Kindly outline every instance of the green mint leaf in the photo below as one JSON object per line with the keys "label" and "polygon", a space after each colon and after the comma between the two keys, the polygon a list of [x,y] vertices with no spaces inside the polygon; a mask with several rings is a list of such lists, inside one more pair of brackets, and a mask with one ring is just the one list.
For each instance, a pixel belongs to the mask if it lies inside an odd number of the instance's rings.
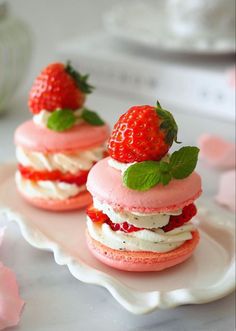
{"label": "green mint leaf", "polygon": [[55,131],[60,131],[58,132],[64,131],[69,129],[75,124],[76,118],[72,110],[66,109],[59,109],[61,110],[57,110],[51,113],[50,117],[48,118],[47,127],[52,130]]}
{"label": "green mint leaf", "polygon": [[158,184],[167,185],[173,178],[178,179],[182,179],[189,176],[192,173],[196,166],[198,157],[199,149],[196,147],[187,146],[189,147],[184,147],[177,151],[172,154],[169,159],[169,162],[163,161],[149,161],[139,162],[134,164],[127,168],[123,175],[123,181],[124,185],[131,189],[140,191],[144,191],[148,190]]}
{"label": "green mint leaf", "polygon": [[160,161],[160,171],[163,173],[165,173],[170,171],[170,167],[169,163],[168,163],[164,161]]}
{"label": "green mint leaf", "polygon": [[92,92],[94,89],[94,87],[87,82],[89,77],[89,75],[88,74],[84,75],[82,75],[72,67],[70,61],[68,61],[65,67],[65,71],[71,76],[76,83],[77,86],[83,93],[88,94],[92,93]]}
{"label": "green mint leaf", "polygon": [[170,165],[169,163],[164,161],[160,161],[159,163],[161,175],[160,177],[160,181],[163,185],[167,185],[171,180],[172,178],[170,170]]}
{"label": "green mint leaf", "polygon": [[170,147],[173,143],[174,140],[177,143],[181,143],[177,141],[178,128],[177,124],[172,114],[168,111],[162,108],[160,103],[158,100],[157,103],[156,111],[158,115],[161,120],[160,129],[164,131],[165,131],[165,140],[166,142]]}
{"label": "green mint leaf", "polygon": [[159,162],[151,161],[145,161],[143,162],[136,163],[127,168],[127,169],[124,173],[123,177],[123,181],[124,185],[131,189],[141,191],[145,191],[153,187],[159,183],[161,174],[160,171]]}
{"label": "green mint leaf", "polygon": [[84,108],[81,116],[83,120],[92,125],[97,126],[101,126],[105,124],[105,122],[101,119],[97,113],[86,108]]}
{"label": "green mint leaf", "polygon": [[170,173],[162,173],[160,177],[160,181],[164,186],[168,184],[169,184],[170,180],[171,182],[172,177]]}
{"label": "green mint leaf", "polygon": [[188,177],[194,170],[196,166],[198,158],[199,148],[195,147],[187,146],[188,147],[183,147],[179,150],[173,153],[170,157],[170,169],[172,177],[176,179],[182,179]]}

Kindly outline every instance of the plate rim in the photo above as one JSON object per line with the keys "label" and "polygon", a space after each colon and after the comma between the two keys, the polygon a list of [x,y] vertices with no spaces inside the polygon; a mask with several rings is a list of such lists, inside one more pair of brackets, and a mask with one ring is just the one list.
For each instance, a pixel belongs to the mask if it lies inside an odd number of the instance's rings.
{"label": "plate rim", "polygon": [[[182,288],[169,291],[159,291],[139,292],[122,283],[114,277],[92,267],[81,261],[76,260],[65,252],[59,245],[48,238],[38,229],[29,225],[29,221],[22,215],[5,205],[2,205],[0,200],[0,214],[3,214],[10,221],[16,222],[24,239],[33,247],[43,250],[47,250],[52,252],[56,263],[60,265],[67,266],[70,272],[74,277],[82,282],[101,286],[107,289],[114,298],[128,311],[135,314],[142,314],[149,313],[158,309],[168,309],[187,304],[199,304],[211,302],[219,299],[233,292],[235,288],[235,279],[234,275],[235,267],[235,261],[232,261],[225,275],[213,285],[201,288]],[[0,180],[4,177],[3,172],[11,172],[15,167],[14,163],[3,164],[5,165],[0,164]],[[229,222],[226,225],[234,229],[234,225]],[[221,223],[213,223],[218,227],[222,227]]]}

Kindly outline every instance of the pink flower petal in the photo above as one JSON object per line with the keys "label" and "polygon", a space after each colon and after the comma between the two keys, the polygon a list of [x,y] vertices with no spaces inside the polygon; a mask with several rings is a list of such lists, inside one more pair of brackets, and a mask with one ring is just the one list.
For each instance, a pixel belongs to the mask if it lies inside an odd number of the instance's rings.
{"label": "pink flower petal", "polygon": [[231,170],[223,173],[220,178],[219,189],[217,196],[215,198],[218,203],[227,207],[232,211],[234,212],[236,211],[235,200],[235,180],[236,174],[235,170]]}
{"label": "pink flower petal", "polygon": [[227,141],[220,137],[209,134],[204,134],[199,137],[198,144],[200,148],[200,157],[205,161],[211,166],[215,168],[222,169],[231,169],[235,168],[235,144]]}
{"label": "pink flower petal", "polygon": [[228,70],[227,71],[228,82],[230,87],[234,89],[235,89],[236,85],[236,68],[235,66],[233,67]]}
{"label": "pink flower petal", "polygon": [[18,287],[15,276],[11,270],[7,268],[0,262],[0,331],[7,327],[16,326],[19,322],[20,316],[24,303],[21,299],[19,295]]}

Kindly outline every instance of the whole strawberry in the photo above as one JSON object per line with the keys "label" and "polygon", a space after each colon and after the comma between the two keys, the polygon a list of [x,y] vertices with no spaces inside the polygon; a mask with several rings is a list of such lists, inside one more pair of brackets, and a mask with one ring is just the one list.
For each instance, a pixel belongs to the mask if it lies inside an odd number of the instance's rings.
{"label": "whole strawberry", "polygon": [[93,87],[87,83],[88,75],[81,76],[81,74],[74,70],[70,63],[65,65],[62,63],[54,63],[47,66],[39,75],[34,82],[30,92],[28,106],[33,114],[38,114],[41,110],[54,111],[57,109],[66,109],[75,110],[83,106],[85,99],[85,95],[92,92]]}
{"label": "whole strawberry", "polygon": [[131,107],[126,113],[121,116],[115,125],[110,138],[108,148],[109,153],[112,158],[120,162],[125,163],[140,162],[148,160],[159,160],[167,153],[174,141],[177,141],[177,132],[178,130],[177,125],[171,113],[163,109],[157,101],[157,107],[150,106],[148,105]]}

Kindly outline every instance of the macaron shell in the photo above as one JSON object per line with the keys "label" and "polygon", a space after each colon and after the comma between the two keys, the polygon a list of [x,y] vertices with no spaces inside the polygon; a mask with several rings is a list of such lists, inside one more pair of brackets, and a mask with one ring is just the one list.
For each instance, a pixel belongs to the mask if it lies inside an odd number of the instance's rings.
{"label": "macaron shell", "polygon": [[58,132],[45,128],[39,126],[34,123],[33,120],[31,120],[24,123],[17,128],[15,134],[15,144],[24,148],[28,150],[36,151],[44,153],[51,153],[68,152],[76,150],[83,150],[91,148],[91,147],[103,144],[109,137],[109,129],[108,125],[98,126],[93,126],[86,123],[82,123],[75,126],[69,130],[62,132]]}
{"label": "macaron shell", "polygon": [[179,209],[191,203],[201,195],[201,178],[195,171],[187,178],[179,180],[173,180],[166,186],[159,184],[152,188],[146,191],[131,190],[123,185],[121,171],[112,168],[108,163],[109,158],[105,158],[97,163],[90,171],[87,182],[87,188],[94,198],[97,198],[100,202],[108,204],[115,209],[123,209],[129,211],[136,211],[145,213],[152,212],[166,212]]}
{"label": "macaron shell", "polygon": [[31,198],[20,191],[18,189],[18,191],[23,198],[29,203],[34,206],[38,208],[50,211],[56,211],[60,212],[81,209],[91,204],[92,202],[92,198],[88,191],[84,192],[83,192],[74,197],[64,200],[43,199],[39,198]]}
{"label": "macaron shell", "polygon": [[103,245],[97,241],[91,238],[87,231],[86,235],[87,244],[90,251],[95,257],[103,263],[109,266],[120,270],[137,272],[160,271],[171,267],[183,262],[189,258],[193,253],[200,240],[199,232],[197,230],[192,233],[192,239],[187,241],[182,245],[176,249],[172,251],[165,253],[161,253],[138,251],[120,251],[112,249]]}

